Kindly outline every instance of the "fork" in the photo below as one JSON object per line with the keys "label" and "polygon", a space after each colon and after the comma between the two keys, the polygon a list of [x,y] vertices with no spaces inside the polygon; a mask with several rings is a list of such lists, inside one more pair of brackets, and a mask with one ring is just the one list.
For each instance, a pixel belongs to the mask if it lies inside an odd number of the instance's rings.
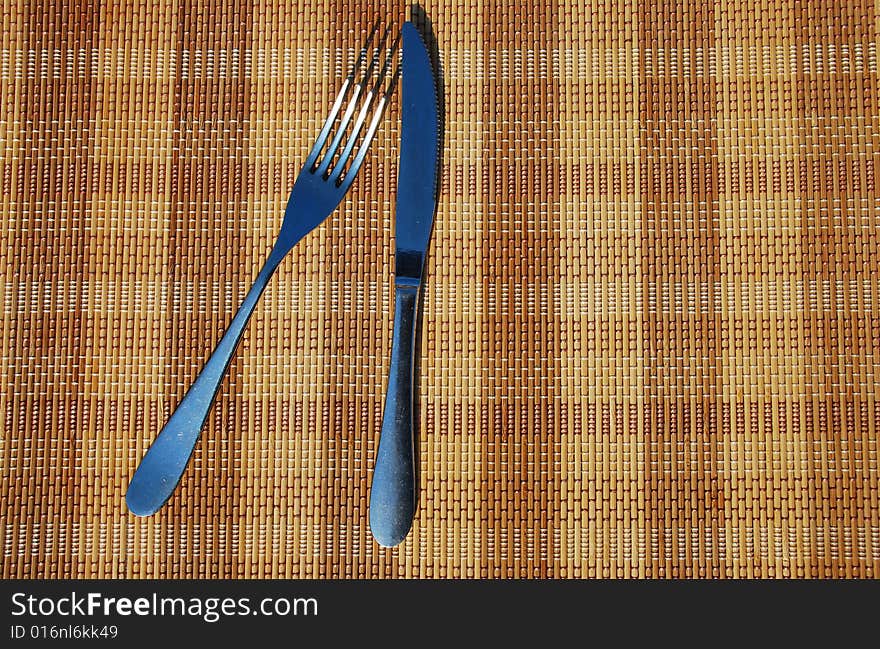
{"label": "fork", "polygon": [[[337,207],[349,189],[364,160],[384,110],[399,77],[399,65],[395,73],[389,75],[389,69],[396,56],[399,39],[385,52],[390,29],[386,28],[367,64],[368,53],[379,28],[378,22],[373,28],[333,104],[330,112],[295,182],[289,197],[281,228],[269,255],[229,326],[201,371],[141,461],[128,487],[126,501],[131,512],[139,516],[147,516],[156,512],[168,500],[181,479],[233,355],[254,309],[273,274],[292,247],[329,216]],[[347,97],[348,103],[337,123],[338,116]],[[379,63],[383,51],[386,55],[381,67]],[[359,141],[365,123],[368,129]]]}

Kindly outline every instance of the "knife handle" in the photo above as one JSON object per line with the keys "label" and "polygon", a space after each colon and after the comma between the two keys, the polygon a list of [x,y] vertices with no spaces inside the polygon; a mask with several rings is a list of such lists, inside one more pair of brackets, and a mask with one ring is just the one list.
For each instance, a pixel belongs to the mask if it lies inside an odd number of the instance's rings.
{"label": "knife handle", "polygon": [[380,545],[390,547],[397,545],[404,539],[411,527],[415,509],[415,475],[413,413],[413,400],[415,341],[419,285],[398,283],[395,288],[395,306],[390,369],[380,439],[371,488],[369,516],[372,534]]}

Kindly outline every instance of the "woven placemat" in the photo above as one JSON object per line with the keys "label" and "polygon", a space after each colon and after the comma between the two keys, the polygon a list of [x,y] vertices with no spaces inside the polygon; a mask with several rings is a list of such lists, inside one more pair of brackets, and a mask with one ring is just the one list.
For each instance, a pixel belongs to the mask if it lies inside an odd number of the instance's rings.
{"label": "woven placemat", "polygon": [[878,350],[878,97],[876,8],[873,2],[426,2],[442,54],[447,112],[443,184],[427,272],[419,381],[420,502],[412,533],[396,550],[377,547],[367,529],[369,487],[382,413],[391,334],[394,199],[399,131],[397,104],[388,111],[366,166],[337,213],[296,247],[263,297],[178,492],[157,516],[140,520],[127,512],[123,495],[136,465],[207,357],[250,285],[279,228],[287,193],[349,65],[377,17],[403,17],[405,4],[330,2],[102,2],[3,0],[0,15],[0,271],[2,275],[0,430],[0,550],[3,577],[876,577],[880,564]]}

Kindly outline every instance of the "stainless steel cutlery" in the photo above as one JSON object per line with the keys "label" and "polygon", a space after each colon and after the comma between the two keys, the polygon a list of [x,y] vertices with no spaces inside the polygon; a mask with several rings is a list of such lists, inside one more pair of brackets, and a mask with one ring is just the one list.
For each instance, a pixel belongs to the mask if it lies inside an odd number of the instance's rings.
{"label": "stainless steel cutlery", "polygon": [[127,505],[135,515],[146,516],[155,513],[170,497],[183,474],[231,359],[253,312],[272,275],[292,247],[329,216],[342,200],[360,169],[398,75],[390,70],[397,58],[396,46],[386,51],[388,29],[373,48],[379,29],[375,28],[343,85],[291,191],[280,230],[272,250],[228,328],[200,373],[145,455],[130,482],[126,496]]}
{"label": "stainless steel cutlery", "polygon": [[411,527],[416,503],[414,441],[413,391],[419,305],[426,255],[437,205],[440,147],[440,126],[438,116],[438,81],[425,43],[413,23],[406,23],[403,28],[401,136],[396,205],[395,305],[390,367],[380,440],[373,476],[370,498],[370,526],[375,539],[383,546],[395,546],[403,540]]}
{"label": "stainless steel cutlery", "polygon": [[[231,359],[260,298],[281,261],[296,244],[336,209],[359,171],[398,78],[402,73],[401,139],[396,200],[394,314],[391,356],[381,433],[371,487],[369,517],[371,532],[382,546],[395,546],[403,540],[411,528],[416,502],[416,466],[414,450],[414,398],[416,347],[420,300],[426,257],[438,200],[441,145],[440,80],[423,37],[412,22],[405,23],[399,37],[388,47],[389,29],[380,38],[375,27],[341,89],[291,191],[280,230],[273,247],[239,309],[206,364],[144,456],[129,485],[125,500],[133,513],[144,517],[157,512],[172,494],[184,472]],[[396,67],[397,49],[403,39],[403,61]]]}

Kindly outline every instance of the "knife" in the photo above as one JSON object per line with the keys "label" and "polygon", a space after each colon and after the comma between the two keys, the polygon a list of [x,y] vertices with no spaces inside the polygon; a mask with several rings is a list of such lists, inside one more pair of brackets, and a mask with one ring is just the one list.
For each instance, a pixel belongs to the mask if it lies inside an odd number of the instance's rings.
{"label": "knife", "polygon": [[396,204],[395,304],[390,366],[381,433],[372,482],[369,515],[372,534],[381,546],[391,547],[400,543],[411,529],[416,503],[413,408],[415,346],[419,299],[425,260],[437,204],[440,145],[438,109],[438,85],[425,42],[412,22],[403,25],[401,137]]}

